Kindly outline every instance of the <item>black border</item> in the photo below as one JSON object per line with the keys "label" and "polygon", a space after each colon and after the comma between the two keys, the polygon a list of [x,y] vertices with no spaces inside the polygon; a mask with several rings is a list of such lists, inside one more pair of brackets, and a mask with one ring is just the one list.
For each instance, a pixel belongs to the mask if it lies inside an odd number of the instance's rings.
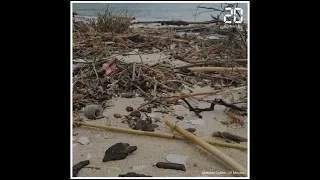
{"label": "black border", "polygon": [[[43,162],[50,152],[50,158],[46,161],[50,162],[50,165],[43,165],[38,172],[44,172],[44,176],[58,176],[60,179],[64,170],[65,177],[70,178],[70,104],[70,42],[70,8],[71,2],[67,1],[64,3],[47,3],[49,7],[44,10],[35,12],[37,15],[41,14],[46,24],[41,24],[41,29],[47,30],[42,35],[39,31],[37,35],[39,39],[45,39],[44,44],[38,44],[37,47],[40,46],[43,53],[40,60],[44,64],[37,68],[36,74],[44,76],[39,84],[41,88],[37,91],[36,96],[40,96],[41,102],[45,102],[43,109],[44,117],[48,117],[49,112],[51,120],[42,118],[38,119],[46,125],[42,132],[37,131],[37,135],[44,137],[45,142],[41,143],[40,147],[44,154],[39,155],[39,162]],[[270,129],[268,129],[270,119],[263,119],[265,114],[272,112],[273,103],[268,104],[268,100],[274,99],[266,82],[271,82],[270,78],[275,80],[277,75],[271,75],[268,69],[270,64],[265,62],[271,61],[265,57],[265,53],[273,53],[272,49],[275,47],[265,42],[269,38],[274,39],[265,22],[270,21],[270,16],[262,11],[270,11],[269,7],[265,5],[260,5],[250,2],[250,178],[256,177],[260,174],[269,174],[273,175],[272,169],[262,162],[261,158],[266,159],[270,155],[265,147],[270,145]],[[45,140],[50,135],[50,142]],[[41,84],[44,80],[47,84]],[[261,151],[266,149],[266,153]],[[270,159],[275,159],[275,157],[270,157]],[[51,162],[57,162],[52,165]],[[263,134],[267,134],[266,138]],[[259,147],[257,146],[261,142]]]}

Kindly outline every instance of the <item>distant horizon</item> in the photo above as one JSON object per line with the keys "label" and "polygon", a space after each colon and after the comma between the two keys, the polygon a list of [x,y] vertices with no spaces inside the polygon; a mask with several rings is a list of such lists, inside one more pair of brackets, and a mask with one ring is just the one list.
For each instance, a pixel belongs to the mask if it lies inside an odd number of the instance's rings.
{"label": "distant horizon", "polygon": [[[72,11],[77,13],[80,16],[92,18],[97,16],[97,13],[102,13],[109,5],[109,9],[113,9],[114,12],[118,12],[121,10],[127,10],[128,14],[134,16],[138,21],[159,20],[168,20],[203,21],[212,20],[211,15],[215,16],[221,12],[214,11],[207,12],[211,10],[205,9],[200,9],[200,8],[196,11],[196,7],[200,5],[206,7],[213,7],[221,9],[220,4],[222,3],[160,3],[73,3]],[[246,21],[248,16],[247,11],[247,3],[239,3],[239,7],[243,9],[243,20]],[[195,17],[194,14],[196,13],[203,12]]]}

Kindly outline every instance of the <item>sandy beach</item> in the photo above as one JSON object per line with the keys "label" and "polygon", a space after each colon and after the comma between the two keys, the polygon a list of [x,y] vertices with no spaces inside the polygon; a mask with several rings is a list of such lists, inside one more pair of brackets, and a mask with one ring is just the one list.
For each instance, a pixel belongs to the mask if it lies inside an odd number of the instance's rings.
{"label": "sandy beach", "polygon": [[[194,135],[202,140],[236,144],[248,147],[248,142],[238,142],[225,137],[213,137],[213,132],[224,132],[243,137],[248,139],[247,96],[247,52],[246,29],[241,27],[237,30],[224,29],[217,25],[196,26],[192,25],[186,27],[202,29],[191,33],[192,29],[185,32],[181,29],[177,32],[163,28],[155,28],[161,26],[135,24],[117,17],[111,17],[108,21],[115,23],[115,18],[122,23],[109,28],[108,24],[96,26],[85,23],[82,19],[74,21],[73,52],[73,66],[78,66],[77,71],[73,68],[73,113],[74,117],[71,138],[72,166],[88,159],[90,163],[78,171],[77,177],[116,177],[131,172],[156,177],[239,177],[238,173],[221,161],[213,154],[191,141],[172,139],[131,134],[84,126],[77,127],[77,121],[119,128],[134,129],[128,119],[133,117],[127,108],[136,109],[153,98],[159,98],[161,102],[151,108],[150,112],[143,112],[140,108],[141,118],[137,121],[142,120],[146,123],[146,117],[150,117],[152,122],[148,125],[154,125],[154,132],[180,135],[165,124],[166,119],[172,121],[184,129],[191,128],[195,129]],[[103,162],[106,150],[117,143],[127,143],[138,148],[123,159]],[[248,150],[213,146],[248,170]],[[155,166],[158,162],[167,162],[168,155],[186,156],[185,165],[186,171],[159,168]],[[84,108],[91,104],[103,106],[102,118],[89,118],[84,115]],[[195,92],[204,92],[213,90],[220,90],[217,94],[188,97],[175,103],[167,101],[166,97],[175,97]],[[210,72],[194,71],[182,66],[196,65],[200,67],[219,68],[224,72]],[[201,110],[201,117],[194,112],[193,107]],[[128,92],[133,93],[132,97],[122,97]],[[223,100],[225,104],[217,104],[217,99]],[[243,68],[245,73],[239,71],[239,67]],[[226,72],[226,67],[230,68],[231,72]],[[185,99],[191,104],[189,106]],[[214,109],[210,109],[213,104]]]}
{"label": "sandy beach", "polygon": [[[73,136],[73,165],[84,160],[90,160],[88,167],[96,167],[101,169],[83,168],[79,173],[78,177],[117,177],[121,174],[125,174],[129,172],[134,172],[157,177],[231,177],[236,176],[228,173],[233,170],[228,168],[212,155],[194,143],[185,141],[135,135],[114,132],[88,127],[79,127],[72,130],[78,135]],[[243,137],[247,137],[247,123],[243,126],[236,124],[225,125],[220,122],[230,118],[224,113],[225,107],[217,105],[214,111],[204,112],[202,113],[204,124],[200,125],[195,125],[196,129],[195,134],[205,140],[214,140],[221,141],[221,138],[217,138],[211,137],[212,132],[219,131],[229,132]],[[106,102],[110,107],[104,110],[103,114],[107,118],[96,120],[91,120],[89,122],[117,127],[128,128],[128,124],[121,123],[122,119],[115,118],[113,114],[118,113],[124,115],[130,114],[124,109],[128,106],[136,108],[144,103],[144,98],[140,97],[130,98],[122,98],[118,97]],[[173,112],[169,114],[154,112],[156,118],[160,118],[159,127],[154,131],[173,133],[171,129],[164,124],[164,121],[168,119],[174,122],[178,121],[176,115],[184,116],[184,120],[194,120],[199,119],[194,113],[189,111],[189,109],[182,105],[172,105]],[[116,161],[102,162],[106,149],[119,142],[128,143],[139,148],[125,159]],[[166,162],[166,156],[170,154],[176,154],[190,157],[186,160],[186,172],[182,171],[167,169],[162,169],[152,166],[159,162]],[[216,147],[245,167],[247,167],[247,151],[221,147]],[[232,91],[232,96],[228,94],[221,95],[199,96],[201,98],[209,100],[215,98],[229,98],[233,96],[236,100],[240,95],[246,94],[246,90]],[[156,63],[159,59],[160,53],[141,55],[146,63]],[[130,55],[123,57],[125,61],[134,62],[140,62],[139,55]],[[82,136],[88,137],[91,142],[87,145],[82,145],[76,142]],[[193,88],[195,92],[210,90],[213,88],[197,86]],[[206,107],[209,103],[194,102],[190,103],[200,107]],[[172,65],[178,66],[186,63],[173,60]],[[163,61],[168,58],[162,54]],[[242,146],[248,143],[241,142]]]}

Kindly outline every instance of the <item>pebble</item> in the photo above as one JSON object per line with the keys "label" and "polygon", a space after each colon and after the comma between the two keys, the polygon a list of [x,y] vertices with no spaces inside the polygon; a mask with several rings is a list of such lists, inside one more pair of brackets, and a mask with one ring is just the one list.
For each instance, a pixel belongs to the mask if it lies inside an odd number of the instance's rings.
{"label": "pebble", "polygon": [[196,131],[196,129],[194,128],[186,128],[188,129],[184,129],[192,133]]}
{"label": "pebble", "polygon": [[84,136],[83,136],[79,138],[77,142],[83,145],[86,145],[90,143],[88,142],[90,142],[88,138]]}
{"label": "pebble", "polygon": [[130,116],[141,117],[141,114],[139,110],[136,109],[134,110],[130,113]]}
{"label": "pebble", "polygon": [[182,120],[185,118],[182,116],[176,116],[177,119]]}
{"label": "pebble", "polygon": [[126,111],[130,112],[133,111],[133,108],[129,106],[127,108],[126,106]]}
{"label": "pebble", "polygon": [[121,118],[123,116],[121,115],[117,113],[116,112],[113,116],[116,118]]}

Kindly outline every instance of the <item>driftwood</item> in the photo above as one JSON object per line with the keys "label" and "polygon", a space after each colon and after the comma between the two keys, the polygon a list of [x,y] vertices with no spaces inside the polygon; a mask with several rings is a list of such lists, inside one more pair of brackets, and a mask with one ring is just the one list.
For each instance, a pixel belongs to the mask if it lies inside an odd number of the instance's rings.
{"label": "driftwood", "polygon": [[165,162],[158,162],[156,165],[156,167],[166,169],[173,169],[177,170],[186,171],[186,169],[184,165],[184,164],[171,163]]}
{"label": "driftwood", "polygon": [[247,111],[247,108],[242,108],[237,106],[233,104],[228,103],[221,99],[216,99],[210,103],[214,103],[219,105],[223,105],[229,108],[239,111]]}
{"label": "driftwood", "polygon": [[247,142],[247,138],[246,138],[236,135],[226,132],[215,132],[211,135],[214,137],[218,137],[223,138],[234,141],[239,143],[240,142]]}
{"label": "driftwood", "polygon": [[133,38],[139,36],[139,34],[134,34],[136,33],[132,34],[134,33],[129,34],[119,35],[115,35],[111,33],[106,33],[102,36],[100,37],[104,40],[109,40],[113,38],[120,39],[126,39]]}
{"label": "driftwood", "polygon": [[[83,125],[81,126],[93,127],[107,130],[112,131],[126,133],[140,135],[150,136],[164,138],[181,140],[185,140],[187,139],[182,136],[172,134],[157,132],[153,132],[136,130],[121,128],[109,126],[100,125],[87,122],[83,122],[75,121],[74,124],[78,126]],[[237,144],[228,143],[216,141],[205,141],[208,143],[212,145],[217,146],[232,148],[243,150],[247,150],[247,146],[245,146]]]}
{"label": "driftwood", "polygon": [[185,58],[177,55],[173,55],[173,58],[176,59],[183,61],[188,63],[193,64],[196,62],[188,60]]}
{"label": "driftwood", "polygon": [[191,68],[187,68],[190,70],[194,72],[235,72],[239,71],[237,72],[242,72],[246,73],[247,72],[247,68],[241,67],[230,67],[232,68],[226,67],[193,67]]}
{"label": "driftwood", "polygon": [[198,24],[211,24],[213,23],[224,22],[221,20],[205,21],[203,22],[192,22],[184,21],[178,20],[180,21],[140,21],[130,23],[132,24],[144,24],[157,23],[161,23],[163,25],[181,25]]}
{"label": "driftwood", "polygon": [[169,40],[175,42],[185,43],[189,43],[189,41],[180,39],[171,38],[158,36],[144,36],[142,37],[149,38],[153,38],[158,39]]}
{"label": "driftwood", "polygon": [[[213,61],[204,61],[206,62],[199,61],[195,62],[191,61],[187,61],[190,62],[192,64],[183,66],[175,67],[173,68],[176,69],[181,69],[193,67],[198,66],[209,66],[207,65],[221,66],[227,62],[215,60]],[[235,60],[230,60],[230,62],[234,62],[241,65],[245,65],[247,64],[247,60],[245,59],[233,59]],[[186,61],[184,58],[183,60],[186,62]],[[193,63],[195,63],[194,65]]]}
{"label": "driftwood", "polygon": [[192,31],[194,32],[206,30],[210,30],[212,28],[208,27],[178,27],[178,28],[176,27],[172,29],[176,30],[176,32],[181,32]]}
{"label": "driftwood", "polygon": [[203,111],[213,111],[214,109],[215,104],[213,103],[212,102],[209,108],[196,108],[192,107],[188,101],[186,99],[182,98],[182,100],[186,103],[189,108],[189,110],[195,112],[196,115],[200,118],[202,118],[202,115],[199,114]]}
{"label": "driftwood", "polygon": [[166,100],[168,102],[176,102],[180,99],[182,98],[186,98],[200,95],[205,95],[218,94],[216,93],[221,92],[221,90],[213,90],[209,91],[199,92],[187,94],[176,97],[173,97]]}

